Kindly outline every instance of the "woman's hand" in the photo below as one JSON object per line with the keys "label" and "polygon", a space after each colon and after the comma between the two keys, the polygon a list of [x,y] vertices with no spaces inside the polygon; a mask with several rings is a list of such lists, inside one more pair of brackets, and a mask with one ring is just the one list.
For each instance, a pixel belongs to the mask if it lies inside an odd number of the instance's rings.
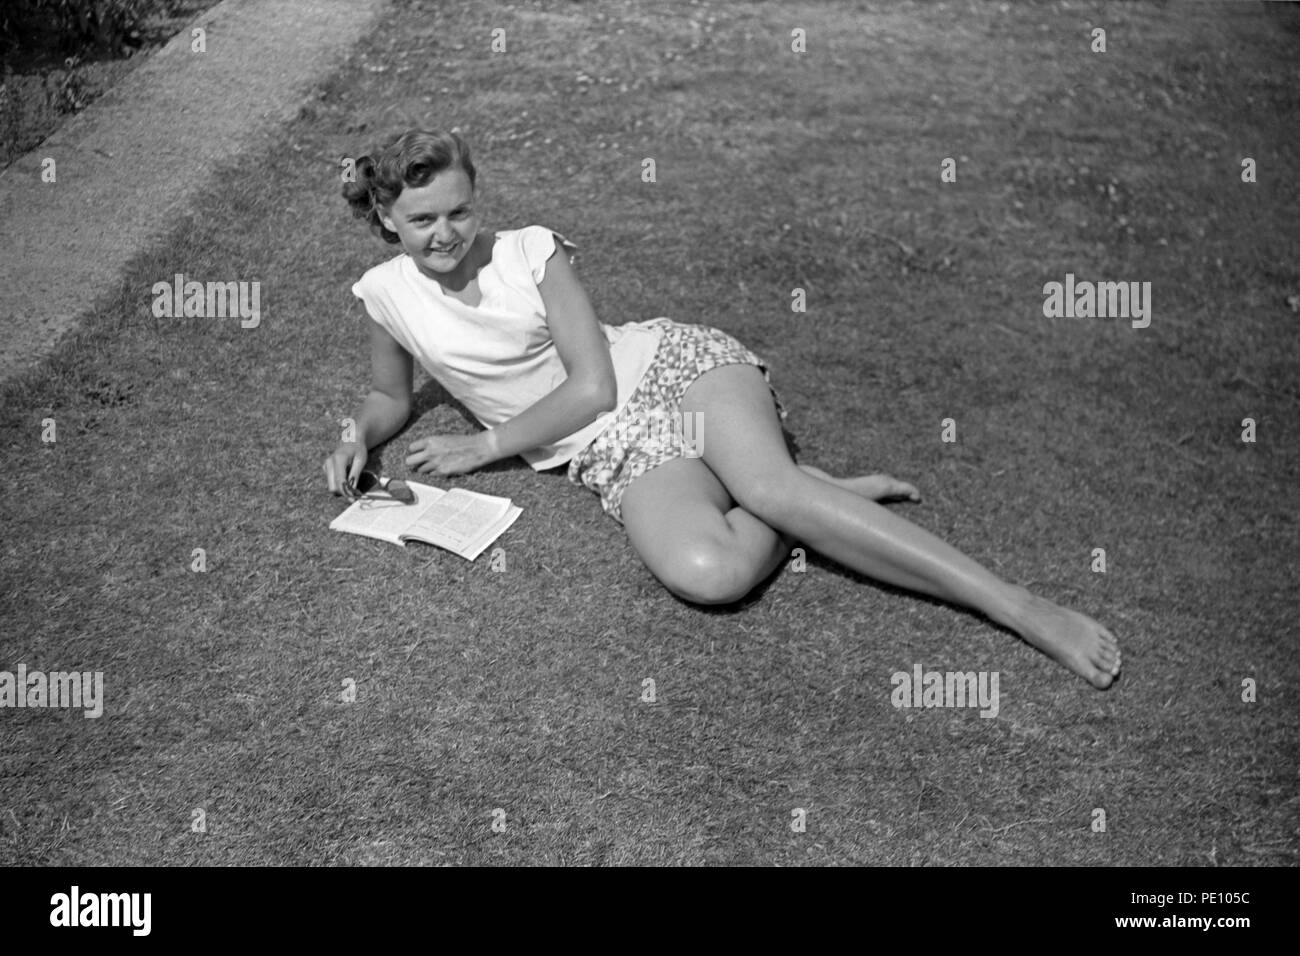
{"label": "woman's hand", "polygon": [[438,435],[414,441],[408,447],[409,454],[405,460],[407,467],[420,474],[455,475],[473,471],[490,463],[496,459],[492,449],[492,431],[488,430],[471,435]]}
{"label": "woman's hand", "polygon": [[355,485],[368,460],[368,452],[364,444],[357,442],[345,442],[340,444],[325,461],[323,467],[330,492],[336,495],[342,495],[344,483]]}

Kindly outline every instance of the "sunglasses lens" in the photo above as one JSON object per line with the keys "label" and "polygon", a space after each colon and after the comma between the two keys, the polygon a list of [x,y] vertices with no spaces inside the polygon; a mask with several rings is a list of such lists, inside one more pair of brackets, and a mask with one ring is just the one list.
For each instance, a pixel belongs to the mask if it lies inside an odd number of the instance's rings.
{"label": "sunglasses lens", "polygon": [[407,503],[413,503],[415,499],[414,494],[409,488],[406,483],[400,480],[395,479],[390,481],[387,489],[394,499]]}
{"label": "sunglasses lens", "polygon": [[363,471],[358,478],[356,485],[356,490],[361,494],[366,494],[375,489],[378,485],[378,478],[373,472]]}

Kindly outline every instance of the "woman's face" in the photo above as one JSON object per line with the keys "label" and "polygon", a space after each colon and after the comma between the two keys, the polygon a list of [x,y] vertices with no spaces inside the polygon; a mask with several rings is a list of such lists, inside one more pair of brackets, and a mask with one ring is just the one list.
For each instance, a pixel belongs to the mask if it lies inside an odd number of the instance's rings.
{"label": "woman's face", "polygon": [[402,246],[424,273],[446,275],[455,271],[468,253],[478,232],[479,220],[474,207],[474,191],[465,172],[457,167],[439,173],[423,187],[406,187],[387,211],[381,210],[381,219],[386,227],[398,235]]}

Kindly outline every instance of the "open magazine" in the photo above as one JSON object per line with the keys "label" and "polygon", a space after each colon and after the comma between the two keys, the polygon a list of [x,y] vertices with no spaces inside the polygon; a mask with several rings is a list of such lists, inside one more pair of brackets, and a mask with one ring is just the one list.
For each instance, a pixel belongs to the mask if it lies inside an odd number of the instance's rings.
{"label": "open magazine", "polygon": [[329,524],[330,529],[379,539],[404,547],[408,541],[417,541],[443,548],[473,561],[515,521],[523,511],[507,498],[482,494],[461,489],[444,490],[408,480],[406,484],[416,498],[412,505],[393,499],[367,497],[356,501]]}

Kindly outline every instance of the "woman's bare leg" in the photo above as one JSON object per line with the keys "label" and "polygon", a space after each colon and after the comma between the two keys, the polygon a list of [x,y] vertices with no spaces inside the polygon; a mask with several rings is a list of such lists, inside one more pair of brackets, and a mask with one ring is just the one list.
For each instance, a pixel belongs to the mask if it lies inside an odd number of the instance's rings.
{"label": "woman's bare leg", "polygon": [[623,522],[633,548],[661,583],[684,600],[707,605],[732,603],[741,600],[790,556],[791,541],[737,505],[703,460],[682,458],[664,463],[634,479],[622,495],[621,508]]}
{"label": "woman's bare leg", "polygon": [[927,531],[854,492],[809,473],[793,462],[782,438],[779,421],[761,370],[749,365],[727,365],[707,371],[689,387],[682,401],[682,413],[703,415],[702,457],[739,506],[776,530],[867,576],[977,610],[1008,628],[1098,688],[1108,687],[1120,671],[1121,659],[1117,641],[1107,629],[1089,617],[1057,605],[1005,581]]}
{"label": "woman's bare leg", "polygon": [[874,501],[894,499],[920,500],[920,493],[913,485],[898,480],[887,474],[873,474],[844,478],[837,478],[816,467],[805,464],[799,464],[802,470],[822,480]]}

